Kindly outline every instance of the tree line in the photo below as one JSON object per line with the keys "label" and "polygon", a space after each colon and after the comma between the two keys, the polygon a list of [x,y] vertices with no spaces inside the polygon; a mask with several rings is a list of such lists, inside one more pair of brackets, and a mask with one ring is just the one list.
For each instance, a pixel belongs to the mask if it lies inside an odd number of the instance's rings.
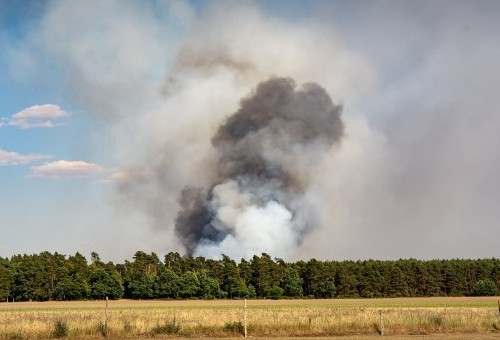
{"label": "tree line", "polygon": [[264,253],[248,260],[242,259],[238,262],[226,256],[219,260],[207,259],[203,257],[183,257],[173,252],[166,254],[162,260],[154,253],[149,254],[139,251],[133,256],[133,260],[118,264],[102,262],[98,254],[93,252],[89,261],[80,253],[70,256],[47,252],[29,255],[16,255],[9,258],[0,258],[0,301],[33,301],[101,299],[108,297],[112,299],[184,299],[195,298],[206,299],[261,298],[360,298],[496,295],[500,286],[500,259],[466,259],[432,260],[402,259],[394,261],[367,260],[363,261],[323,261],[312,259],[307,261],[287,262]]}

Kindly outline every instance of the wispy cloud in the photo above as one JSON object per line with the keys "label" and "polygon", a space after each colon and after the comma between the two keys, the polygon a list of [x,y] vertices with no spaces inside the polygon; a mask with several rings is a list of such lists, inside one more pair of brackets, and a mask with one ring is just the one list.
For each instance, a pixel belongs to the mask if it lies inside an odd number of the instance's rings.
{"label": "wispy cloud", "polygon": [[50,128],[63,125],[60,119],[69,115],[57,105],[51,104],[45,104],[43,105],[35,105],[27,108],[12,115],[9,120],[0,121],[0,127],[5,125],[14,126],[22,129],[39,128]]}
{"label": "wispy cloud", "polygon": [[30,177],[54,179],[62,179],[81,178],[94,176],[106,172],[106,169],[96,164],[83,161],[72,161],[61,160],[57,161],[51,162],[38,166],[33,166],[31,169],[31,173]]}
{"label": "wispy cloud", "polygon": [[15,152],[11,152],[0,149],[0,166],[5,166],[22,164],[26,164],[34,161],[51,158],[51,156],[39,154],[29,154],[25,155]]}

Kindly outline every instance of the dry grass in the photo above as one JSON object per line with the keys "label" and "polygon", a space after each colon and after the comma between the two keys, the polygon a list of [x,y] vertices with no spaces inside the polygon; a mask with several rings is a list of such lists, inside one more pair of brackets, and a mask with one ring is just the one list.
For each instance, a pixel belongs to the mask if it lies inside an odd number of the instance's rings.
{"label": "dry grass", "polygon": [[[248,333],[253,336],[306,336],[361,335],[378,334],[381,311],[384,313],[385,335],[478,333],[483,334],[500,332],[497,298],[439,298],[434,299],[324,300],[253,300],[248,302]],[[161,336],[216,337],[238,336],[227,324],[243,321],[242,301],[234,300],[212,301],[122,301],[109,302],[106,334],[111,338],[158,337],[157,331],[161,330]],[[103,302],[97,301],[82,302],[0,303],[0,339],[51,339],[56,320],[63,320],[68,326],[68,338],[96,338],[104,336],[105,311]]]}

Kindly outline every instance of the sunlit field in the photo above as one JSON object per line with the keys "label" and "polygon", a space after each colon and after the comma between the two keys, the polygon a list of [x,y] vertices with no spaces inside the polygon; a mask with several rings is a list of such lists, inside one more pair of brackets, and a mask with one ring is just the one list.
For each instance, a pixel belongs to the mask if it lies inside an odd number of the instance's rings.
{"label": "sunlit field", "polygon": [[[383,331],[384,335],[400,336],[434,334],[455,336],[462,334],[492,336],[500,335],[500,317],[497,297],[451,298],[338,299],[326,300],[247,300],[247,336],[260,337],[354,336],[377,336]],[[4,339],[93,338],[157,338],[173,336],[182,337],[239,337],[244,335],[245,313],[243,300],[224,300],[152,301],[121,300],[109,301],[107,310],[105,301],[0,303],[0,338]]]}

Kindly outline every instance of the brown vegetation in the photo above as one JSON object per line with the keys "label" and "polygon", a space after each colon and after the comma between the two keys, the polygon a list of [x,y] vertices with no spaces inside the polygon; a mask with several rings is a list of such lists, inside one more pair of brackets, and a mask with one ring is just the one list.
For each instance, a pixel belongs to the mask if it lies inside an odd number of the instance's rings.
{"label": "brown vegetation", "polygon": [[[380,325],[380,310],[384,313],[384,327],[386,335],[444,334],[492,334],[500,332],[500,322],[497,305],[497,298],[429,298],[427,299],[291,300],[253,300],[248,302],[248,334],[257,337],[361,335],[377,335]],[[67,338],[98,338],[106,335],[111,338],[124,338],[178,336],[195,337],[230,337],[241,336],[239,325],[243,320],[243,302],[239,300],[228,300],[208,301],[200,300],[178,301],[137,301],[123,300],[110,302],[108,312],[105,312],[105,303],[97,301],[72,302],[16,303],[0,303],[0,339],[53,338],[55,326],[67,325]]]}

